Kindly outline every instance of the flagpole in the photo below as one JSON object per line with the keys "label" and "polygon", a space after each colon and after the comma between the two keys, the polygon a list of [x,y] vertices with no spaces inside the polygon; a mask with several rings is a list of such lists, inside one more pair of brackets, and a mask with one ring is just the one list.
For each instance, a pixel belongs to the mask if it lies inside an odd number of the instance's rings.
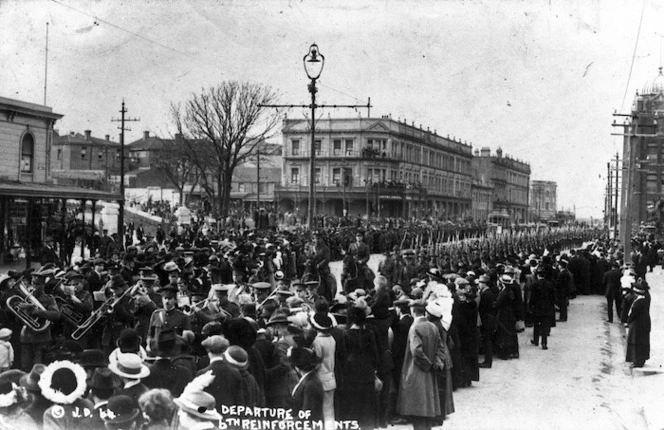
{"label": "flagpole", "polygon": [[44,105],[46,105],[47,97],[47,84],[48,62],[48,42],[49,28],[49,24],[47,21],[46,26],[46,39],[45,60],[45,65],[44,86]]}

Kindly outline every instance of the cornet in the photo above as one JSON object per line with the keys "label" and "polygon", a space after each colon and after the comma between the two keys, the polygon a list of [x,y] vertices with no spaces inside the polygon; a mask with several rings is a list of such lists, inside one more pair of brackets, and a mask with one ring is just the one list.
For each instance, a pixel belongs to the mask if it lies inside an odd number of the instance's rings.
{"label": "cornet", "polygon": [[50,321],[44,318],[35,317],[32,312],[25,308],[32,307],[36,308],[39,310],[46,311],[45,307],[41,304],[27,288],[22,278],[16,282],[13,288],[15,288],[19,294],[9,297],[6,302],[8,308],[29,328],[36,332],[42,332],[48,329],[50,325]]}

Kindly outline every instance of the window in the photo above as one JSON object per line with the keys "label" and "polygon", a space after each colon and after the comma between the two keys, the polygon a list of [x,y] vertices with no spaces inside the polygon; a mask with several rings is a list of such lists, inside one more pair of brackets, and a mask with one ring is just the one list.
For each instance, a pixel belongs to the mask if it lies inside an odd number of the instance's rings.
{"label": "window", "polygon": [[82,148],[81,146],[81,159],[86,159],[87,155],[87,147],[83,146]]}
{"label": "window", "polygon": [[344,185],[350,187],[352,187],[353,179],[353,173],[351,168],[344,168]]}
{"label": "window", "polygon": [[300,154],[300,141],[298,140],[292,140],[292,155],[295,156],[299,156]]}
{"label": "window", "polygon": [[333,155],[337,156],[340,155],[341,155],[342,141],[339,139],[335,139],[333,142]]}
{"label": "window", "polygon": [[341,168],[333,168],[332,173],[332,182],[336,185],[341,185]]}
{"label": "window", "polygon": [[245,191],[245,184],[243,183],[239,183],[239,187],[238,187],[239,192],[244,193]]}
{"label": "window", "polygon": [[321,169],[319,168],[315,168],[315,184],[320,184],[321,182]]}
{"label": "window", "polygon": [[354,148],[354,143],[352,139],[347,139],[345,142],[345,146],[346,156],[351,156],[353,152]]}
{"label": "window", "polygon": [[299,168],[291,168],[291,184],[298,184],[300,183],[299,172]]}
{"label": "window", "polygon": [[22,140],[21,151],[21,172],[26,173],[33,173],[34,145],[34,139],[32,135],[28,133],[24,136]]}
{"label": "window", "polygon": [[119,160],[120,160],[121,154],[121,153],[120,149],[117,149],[116,152],[116,159]]}
{"label": "window", "polygon": [[260,182],[259,185],[259,193],[263,193],[263,194],[267,192],[267,183],[263,182]]}
{"label": "window", "polygon": [[320,156],[321,154],[321,148],[322,144],[321,140],[315,140],[314,145],[315,154],[316,156]]}
{"label": "window", "polygon": [[103,158],[104,153],[103,150],[100,149],[98,153],[98,159],[100,160],[104,159]]}
{"label": "window", "polygon": [[58,160],[62,160],[62,149],[58,149],[57,152],[57,158]]}

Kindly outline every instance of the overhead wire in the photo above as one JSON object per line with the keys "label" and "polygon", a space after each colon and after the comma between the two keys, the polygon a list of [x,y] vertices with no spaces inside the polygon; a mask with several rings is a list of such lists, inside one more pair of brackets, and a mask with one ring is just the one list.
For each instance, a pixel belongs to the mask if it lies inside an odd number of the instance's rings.
{"label": "overhead wire", "polygon": [[95,19],[97,22],[102,23],[118,30],[132,35],[150,43],[157,45],[165,49],[190,57],[190,55],[185,52],[179,50],[167,45],[149,38],[133,31],[129,30],[111,22],[103,19],[72,6],[64,3],[58,0],[51,0],[52,2],[75,11],[79,13]]}

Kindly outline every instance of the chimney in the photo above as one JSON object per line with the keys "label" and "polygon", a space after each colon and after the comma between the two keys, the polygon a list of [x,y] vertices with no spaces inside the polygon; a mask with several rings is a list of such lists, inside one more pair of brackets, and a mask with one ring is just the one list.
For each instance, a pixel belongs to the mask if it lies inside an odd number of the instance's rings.
{"label": "chimney", "polygon": [[502,156],[502,152],[503,153],[502,149],[499,147],[496,152],[496,156],[499,158],[503,157]]}
{"label": "chimney", "polygon": [[144,135],[143,140],[148,140],[150,136],[149,135],[149,131],[144,131]]}
{"label": "chimney", "polygon": [[479,157],[480,155],[480,151],[476,149],[474,152],[474,156]]}
{"label": "chimney", "polygon": [[85,139],[86,141],[90,141],[91,134],[91,130],[86,130],[84,131],[85,135]]}
{"label": "chimney", "polygon": [[110,141],[110,135],[108,134],[105,135],[105,140],[108,141]]}
{"label": "chimney", "polygon": [[489,157],[491,153],[490,148],[488,147],[482,147],[480,152],[480,156],[485,157]]}
{"label": "chimney", "polygon": [[70,131],[70,135],[73,136],[75,136],[75,132],[74,131]]}

